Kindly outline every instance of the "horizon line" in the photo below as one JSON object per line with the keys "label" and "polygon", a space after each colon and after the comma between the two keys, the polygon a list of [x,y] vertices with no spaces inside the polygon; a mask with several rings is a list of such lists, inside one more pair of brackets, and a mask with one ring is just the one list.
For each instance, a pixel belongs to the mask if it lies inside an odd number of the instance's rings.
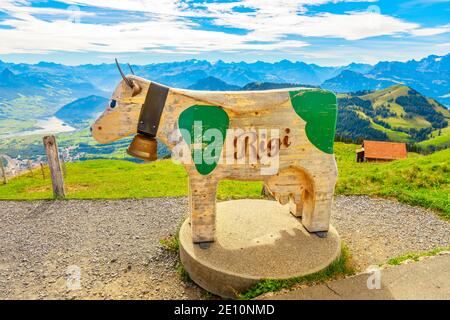
{"label": "horizon line", "polygon": [[[260,63],[275,64],[285,61],[292,63],[303,63],[309,65],[313,65],[321,67],[343,67],[348,66],[352,64],[360,64],[374,66],[379,63],[386,62],[401,62],[405,63],[411,61],[420,61],[424,59],[428,58],[432,56],[440,57],[444,57],[450,55],[450,52],[443,55],[432,54],[422,57],[418,59],[396,60],[380,60],[375,63],[356,62],[352,62],[347,64],[333,65],[322,65],[315,63],[309,63],[302,60],[296,60],[282,59],[277,61],[271,62],[262,60],[248,61],[243,60],[237,61],[226,61],[222,59],[213,60],[203,59],[195,59],[171,60],[160,62],[152,62],[145,64],[135,64],[125,60],[121,63],[129,63],[135,66],[141,67],[151,65],[158,65],[166,63],[172,63],[193,61],[206,62],[214,65],[220,62],[228,64],[238,64],[242,63],[249,64],[254,64],[260,62]],[[35,63],[19,62],[8,61],[2,59],[0,54],[0,62],[11,64],[24,64],[28,65],[51,64],[73,67],[87,66],[90,65],[94,66],[115,64],[114,60],[110,63],[105,62],[99,63],[66,64],[58,62],[43,60]]]}

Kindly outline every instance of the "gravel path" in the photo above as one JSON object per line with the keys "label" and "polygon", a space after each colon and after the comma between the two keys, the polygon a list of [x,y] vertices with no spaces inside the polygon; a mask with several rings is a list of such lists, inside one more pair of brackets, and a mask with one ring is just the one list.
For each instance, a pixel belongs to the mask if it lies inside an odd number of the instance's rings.
{"label": "gravel path", "polygon": [[[110,201],[70,201],[0,202],[0,299],[16,298],[35,299],[70,299],[75,298],[92,299],[178,299],[201,298],[202,291],[194,285],[187,285],[181,281],[175,270],[176,257],[162,249],[158,241],[174,232],[187,208],[187,198],[160,198],[158,199]],[[67,271],[74,270],[71,266],[78,266],[81,271],[81,282],[82,290],[67,290]]]}
{"label": "gravel path", "polygon": [[[204,297],[204,292],[196,286],[182,282],[175,270],[176,256],[163,250],[159,244],[159,240],[175,232],[188,207],[187,198],[155,198],[157,199],[102,201],[74,201],[0,202],[0,299],[146,299],[196,299]],[[361,270],[371,264],[382,262],[391,257],[414,251],[419,251],[450,245],[450,223],[438,219],[432,212],[386,200],[353,196],[336,198],[333,223],[350,249],[356,263]],[[67,290],[67,272],[77,268],[81,271],[81,290]]]}
{"label": "gravel path", "polygon": [[440,247],[450,246],[450,223],[440,219],[432,212],[419,207],[414,207],[400,203],[396,201],[364,196],[338,196],[335,201],[332,222],[340,234],[343,241],[349,248],[357,267],[362,270],[373,264],[385,262],[390,258],[413,252],[425,251]]}

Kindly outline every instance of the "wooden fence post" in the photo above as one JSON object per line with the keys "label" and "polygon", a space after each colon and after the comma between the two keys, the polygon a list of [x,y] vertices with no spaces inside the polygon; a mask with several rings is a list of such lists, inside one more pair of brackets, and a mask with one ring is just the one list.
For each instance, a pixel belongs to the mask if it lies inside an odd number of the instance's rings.
{"label": "wooden fence post", "polygon": [[40,166],[43,179],[44,181],[45,179],[45,175],[44,166],[42,162],[40,162]]}
{"label": "wooden fence post", "polygon": [[58,151],[57,144],[55,136],[44,136],[43,141],[46,151],[51,177],[53,189],[53,193],[55,198],[65,198],[65,192],[63,175],[59,156]]}
{"label": "wooden fence post", "polygon": [[0,168],[2,175],[3,180],[3,184],[6,184],[7,182],[6,174],[3,162],[3,157],[0,157]]}
{"label": "wooden fence post", "polygon": [[34,174],[32,170],[32,164],[31,160],[28,160],[27,162],[28,168],[31,174],[31,177],[34,177]]}

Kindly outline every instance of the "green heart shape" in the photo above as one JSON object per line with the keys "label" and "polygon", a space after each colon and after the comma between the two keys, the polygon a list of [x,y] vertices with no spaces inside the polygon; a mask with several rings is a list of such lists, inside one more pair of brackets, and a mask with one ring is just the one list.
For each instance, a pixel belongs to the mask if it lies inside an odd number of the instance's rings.
{"label": "green heart shape", "polygon": [[335,138],[337,115],[337,104],[336,97],[332,92],[321,90],[304,90],[302,91],[291,91],[290,94],[291,103],[296,113],[307,123],[305,128],[306,134],[310,142],[320,150],[329,154],[333,154],[334,136]]}
{"label": "green heart shape", "polygon": [[[203,175],[207,175],[213,171],[216,167],[220,157],[229,124],[229,118],[226,112],[221,108],[217,106],[199,105],[195,105],[188,108],[181,113],[178,120],[178,125],[181,130],[182,135],[184,140],[189,146],[201,144],[201,149],[196,149],[191,147],[191,155],[198,172]],[[209,138],[207,131],[214,128],[216,133],[220,132],[222,139],[219,140],[215,139],[214,134]],[[208,133],[214,133],[213,130]]]}

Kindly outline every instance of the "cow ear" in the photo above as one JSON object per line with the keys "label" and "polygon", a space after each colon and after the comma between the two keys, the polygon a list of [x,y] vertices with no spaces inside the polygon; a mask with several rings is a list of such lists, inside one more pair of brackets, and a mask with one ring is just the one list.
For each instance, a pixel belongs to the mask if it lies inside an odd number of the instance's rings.
{"label": "cow ear", "polygon": [[133,85],[132,90],[132,97],[136,96],[137,95],[142,92],[142,88],[141,87],[138,83],[137,81],[133,80],[132,81]]}

